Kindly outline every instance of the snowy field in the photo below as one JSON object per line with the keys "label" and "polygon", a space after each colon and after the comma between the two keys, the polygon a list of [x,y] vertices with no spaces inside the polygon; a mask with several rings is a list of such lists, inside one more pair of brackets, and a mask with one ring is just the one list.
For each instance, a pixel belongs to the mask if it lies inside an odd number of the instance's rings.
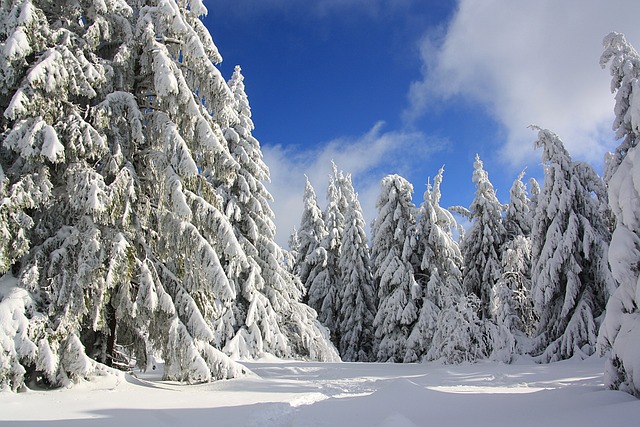
{"label": "snowy field", "polygon": [[256,374],[241,379],[191,386],[161,381],[155,371],[135,377],[128,375],[104,377],[67,389],[52,391],[29,391],[25,393],[0,393],[0,425],[5,426],[197,426],[387,426],[407,427],[414,426],[596,426],[637,425],[640,415],[640,401],[625,393],[604,390],[602,383],[602,359],[592,358],[584,361],[573,360],[545,365],[524,362],[508,365],[487,362],[452,366],[429,364],[392,364],[320,363],[271,361],[246,365]]}

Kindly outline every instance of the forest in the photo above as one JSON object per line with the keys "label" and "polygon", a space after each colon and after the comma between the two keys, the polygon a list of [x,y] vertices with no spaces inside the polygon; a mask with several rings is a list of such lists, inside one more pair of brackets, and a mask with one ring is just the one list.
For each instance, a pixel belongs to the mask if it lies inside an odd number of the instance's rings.
{"label": "forest", "polygon": [[320,210],[313,185],[307,180],[299,228],[292,233],[288,250],[276,244],[267,165],[263,161],[240,66],[227,81],[216,66],[222,58],[200,16],[207,12],[201,0],[47,2],[42,0],[4,0],[0,12],[0,388],[19,392],[33,386],[57,388],[118,368],[145,367],[153,357],[164,360],[163,379],[199,383],[244,376],[246,369],[239,361],[268,355],[295,360],[411,363],[429,361],[455,364],[486,359],[509,363],[518,355],[531,355],[539,364],[599,354],[606,358],[604,385],[640,397],[640,161],[637,139],[640,134],[640,56],[620,33],[607,34],[600,63],[611,71],[618,148],[609,155],[602,178],[586,163],[573,160],[558,135],[547,129],[534,127],[544,169],[544,182],[524,181],[524,172],[514,181],[507,205],[500,202],[478,155],[474,163],[475,198],[469,207],[441,207],[442,169],[432,178],[419,207],[413,203],[413,185],[397,174],[383,178],[370,237],[350,174],[333,165],[325,211]]}

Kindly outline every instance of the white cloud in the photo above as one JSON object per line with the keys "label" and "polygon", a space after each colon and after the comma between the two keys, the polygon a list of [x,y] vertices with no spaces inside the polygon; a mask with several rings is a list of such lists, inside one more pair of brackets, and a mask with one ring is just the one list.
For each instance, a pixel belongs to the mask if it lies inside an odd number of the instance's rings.
{"label": "white cloud", "polygon": [[438,100],[479,102],[506,130],[506,140],[501,154],[504,160],[517,165],[523,164],[532,154],[535,134],[526,128],[529,124],[535,124],[552,130],[560,135],[572,155],[594,163],[601,163],[603,154],[612,147],[612,136],[613,98],[609,90],[609,73],[599,67],[603,37],[611,31],[623,32],[631,43],[640,46],[640,3],[636,0],[548,0],[526,1],[498,0],[460,0],[458,10],[440,38],[432,32],[420,44],[424,64],[423,79],[412,84],[409,95],[410,107],[405,113],[410,120],[415,120]]}
{"label": "white cloud", "polygon": [[294,226],[298,226],[302,212],[302,200],[306,173],[316,192],[320,206],[324,209],[328,177],[331,172],[331,160],[335,162],[340,170],[351,174],[363,209],[366,221],[370,222],[376,215],[375,203],[379,190],[379,182],[387,174],[395,173],[406,176],[417,169],[428,159],[429,155],[446,147],[448,142],[429,138],[420,132],[400,131],[383,131],[384,124],[380,122],[365,134],[353,138],[343,137],[311,148],[305,147],[262,146],[265,163],[270,167],[271,181],[268,188],[274,198],[273,208],[275,213],[278,243],[286,248],[289,235]]}

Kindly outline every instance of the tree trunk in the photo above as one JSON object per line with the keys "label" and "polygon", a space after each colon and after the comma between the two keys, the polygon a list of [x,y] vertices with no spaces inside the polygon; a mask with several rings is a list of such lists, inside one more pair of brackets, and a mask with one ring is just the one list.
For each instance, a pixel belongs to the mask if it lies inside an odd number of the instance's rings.
{"label": "tree trunk", "polygon": [[111,304],[108,304],[107,308],[109,335],[107,338],[106,357],[106,365],[113,368],[115,356],[116,358],[115,351],[116,335],[117,321],[115,309]]}

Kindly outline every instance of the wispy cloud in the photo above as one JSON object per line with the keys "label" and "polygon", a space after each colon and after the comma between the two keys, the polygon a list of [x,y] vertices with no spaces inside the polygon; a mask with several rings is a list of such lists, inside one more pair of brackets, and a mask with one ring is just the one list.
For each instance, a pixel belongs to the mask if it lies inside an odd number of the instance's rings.
{"label": "wispy cloud", "polygon": [[534,136],[526,127],[532,123],[551,129],[558,133],[574,156],[596,163],[601,163],[603,154],[612,147],[611,124],[612,120],[613,98],[609,90],[609,74],[600,68],[598,62],[602,49],[602,38],[611,31],[624,32],[632,43],[640,46],[640,28],[637,24],[640,13],[640,2],[629,0],[579,0],[515,2],[508,0],[460,0],[457,12],[443,32],[431,31],[420,43],[423,66],[423,78],[413,83],[409,95],[409,106],[404,114],[409,121],[414,120],[441,100],[477,102],[484,107],[506,130],[506,141],[501,152],[502,158],[512,164],[520,165],[531,156]]}
{"label": "wispy cloud", "polygon": [[314,148],[303,147],[263,146],[264,161],[269,165],[271,173],[271,182],[268,187],[275,200],[273,207],[276,216],[277,236],[278,243],[286,247],[287,240],[293,227],[299,225],[302,209],[302,199],[306,174],[314,186],[320,205],[324,208],[326,191],[332,160],[346,173],[351,173],[366,219],[369,223],[376,215],[375,203],[378,196],[380,180],[387,174],[394,173],[407,176],[421,167],[430,155],[447,147],[448,141],[433,139],[420,132],[402,131],[384,131],[384,125],[381,121],[364,134],[354,137],[343,137],[318,145]]}

